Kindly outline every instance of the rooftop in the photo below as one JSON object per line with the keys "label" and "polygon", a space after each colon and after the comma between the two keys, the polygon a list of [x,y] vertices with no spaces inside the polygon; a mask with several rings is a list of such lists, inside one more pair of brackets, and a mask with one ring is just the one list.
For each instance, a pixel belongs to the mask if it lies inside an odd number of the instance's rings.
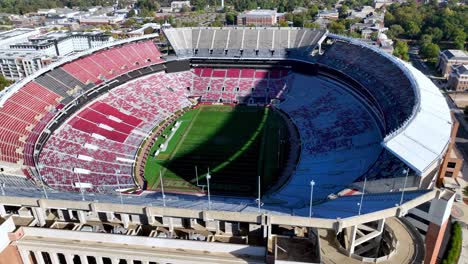
{"label": "rooftop", "polygon": [[468,60],[468,53],[462,50],[445,50],[441,52],[449,59],[464,59]]}
{"label": "rooftop", "polygon": [[18,28],[12,30],[0,32],[0,40],[4,40],[13,37],[18,36],[24,34],[25,34],[36,31],[34,30],[36,29],[22,28]]}

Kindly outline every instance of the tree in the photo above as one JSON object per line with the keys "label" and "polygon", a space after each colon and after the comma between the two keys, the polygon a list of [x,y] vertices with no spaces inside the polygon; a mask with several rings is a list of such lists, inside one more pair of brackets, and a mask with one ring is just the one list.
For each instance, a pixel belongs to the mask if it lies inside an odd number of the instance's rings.
{"label": "tree", "polygon": [[437,58],[440,52],[440,49],[438,45],[433,43],[427,43],[421,47],[420,52],[421,57],[425,59],[429,59],[432,60]]}
{"label": "tree", "polygon": [[348,7],[346,5],[342,5],[342,6],[339,11],[339,17],[342,18],[346,18],[348,15],[348,11],[349,13]]}
{"label": "tree", "polygon": [[458,50],[459,49],[464,49],[465,43],[466,38],[467,36],[464,30],[460,28],[459,28],[454,32],[453,36],[453,40]]}
{"label": "tree", "polygon": [[395,46],[393,53],[393,55],[397,57],[406,61],[410,60],[409,59],[409,55],[408,54],[409,48],[406,42],[401,41],[397,40]]}
{"label": "tree", "polygon": [[406,33],[411,37],[413,38],[417,36],[420,32],[420,28],[416,22],[412,21],[408,22],[406,28]]}
{"label": "tree", "polygon": [[285,20],[280,20],[278,25],[281,27],[288,27],[289,26],[287,21]]}
{"label": "tree", "polygon": [[421,36],[421,37],[419,41],[419,45],[423,46],[427,44],[432,43],[433,39],[433,36],[428,34],[424,34],[422,35]]}
{"label": "tree", "polygon": [[12,82],[8,80],[2,75],[0,73],[0,91],[1,91],[5,88],[9,86]]}
{"label": "tree", "polygon": [[395,25],[391,25],[388,31],[386,32],[388,37],[393,38],[395,38],[405,33],[405,31],[402,26],[398,24],[393,24]]}
{"label": "tree", "polygon": [[342,34],[344,33],[346,29],[345,25],[337,21],[334,21],[329,24],[328,25],[328,29],[333,33]]}
{"label": "tree", "polygon": [[125,19],[124,26],[127,28],[129,28],[135,25],[136,24],[136,20],[134,18],[130,18],[126,20]]}
{"label": "tree", "polygon": [[234,25],[236,22],[236,14],[232,12],[227,12],[225,16],[226,22],[229,25]]}
{"label": "tree", "polygon": [[378,32],[373,32],[372,34],[371,32],[370,38],[372,41],[376,41],[378,37],[379,32],[378,34]]}

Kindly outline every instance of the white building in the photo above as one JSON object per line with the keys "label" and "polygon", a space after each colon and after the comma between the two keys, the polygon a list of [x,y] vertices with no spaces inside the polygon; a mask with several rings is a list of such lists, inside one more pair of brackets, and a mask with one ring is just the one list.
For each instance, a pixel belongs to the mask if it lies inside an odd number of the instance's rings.
{"label": "white building", "polygon": [[8,79],[13,80],[19,80],[23,78],[31,75],[35,72],[43,68],[54,61],[55,59],[40,53],[34,51],[30,51],[5,49],[0,51],[0,73]]}
{"label": "white building", "polygon": [[30,38],[28,42],[18,43],[10,45],[10,49],[20,50],[35,51],[42,54],[50,56],[64,56],[74,52],[82,51],[91,48],[103,45],[113,41],[112,36],[106,35],[102,31],[94,32],[85,32],[81,33],[75,32],[70,32],[54,32],[38,37]]}
{"label": "white building", "polygon": [[0,32],[0,49],[5,49],[10,47],[8,46],[14,43],[15,43],[27,41],[30,37],[36,36],[40,34],[39,30],[26,28],[18,28],[12,30]]}
{"label": "white building", "polygon": [[32,37],[22,42],[10,44],[7,48],[0,50],[0,73],[8,79],[15,80],[19,80],[30,75],[56,60],[71,53],[77,52],[100,46],[113,41],[112,36],[106,35],[101,31],[97,32],[74,33],[70,32],[55,32],[40,36]]}
{"label": "white building", "polygon": [[171,11],[174,12],[178,12],[185,6],[189,8],[191,7],[190,2],[191,1],[175,1],[171,2]]}

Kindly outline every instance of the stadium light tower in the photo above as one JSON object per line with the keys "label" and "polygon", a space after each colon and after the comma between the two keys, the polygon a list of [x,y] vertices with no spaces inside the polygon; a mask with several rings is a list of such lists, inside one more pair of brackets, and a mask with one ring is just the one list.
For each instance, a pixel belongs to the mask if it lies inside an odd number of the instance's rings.
{"label": "stadium light tower", "polygon": [[161,190],[162,194],[163,202],[163,206],[166,207],[165,196],[163,182],[161,170],[159,171],[160,177]]}
{"label": "stadium light tower", "polygon": [[312,217],[312,213],[313,199],[313,191],[315,183],[314,179],[313,181],[312,179],[310,182],[311,191],[310,192],[310,198],[309,213],[309,217]]}
{"label": "stadium light tower", "polygon": [[42,186],[43,191],[46,199],[48,199],[48,195],[46,190],[45,185],[44,179],[42,175],[40,175]]}
{"label": "stadium light tower", "polygon": [[207,181],[208,197],[208,209],[211,210],[211,204],[210,189],[210,182],[211,176],[209,171],[209,167],[208,170],[208,172],[206,176]]}
{"label": "stadium light tower", "polygon": [[120,198],[121,205],[122,203],[123,205],[123,199],[122,194],[120,189],[120,185],[119,178],[120,171],[121,170],[117,169],[115,171],[116,174],[117,186]]}
{"label": "stadium light tower", "polygon": [[83,202],[84,200],[85,202],[85,197],[84,195],[83,188],[79,175],[77,174],[78,181],[81,194]]}
{"label": "stadium light tower", "polygon": [[364,194],[365,194],[365,190],[367,179],[367,177],[365,177],[364,182],[362,193],[360,202],[358,203],[359,207],[358,215],[361,215],[361,211],[363,202]]}
{"label": "stadium light tower", "polygon": [[407,180],[409,172],[409,168],[406,169],[405,170],[404,168],[403,173],[405,173],[405,179],[403,189],[402,191],[399,205],[401,206],[403,202],[404,194],[406,188]]}
{"label": "stadium light tower", "polygon": [[5,196],[5,189],[4,191],[5,184],[3,181],[0,185],[0,189],[1,189],[2,196]]}

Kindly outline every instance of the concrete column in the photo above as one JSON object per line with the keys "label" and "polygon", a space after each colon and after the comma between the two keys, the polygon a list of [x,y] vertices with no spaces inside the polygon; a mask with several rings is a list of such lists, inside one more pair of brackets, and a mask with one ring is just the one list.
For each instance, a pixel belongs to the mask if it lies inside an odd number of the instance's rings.
{"label": "concrete column", "polygon": [[80,259],[82,264],[88,264],[88,260],[86,255],[79,255]]}
{"label": "concrete column", "polygon": [[119,264],[120,260],[119,258],[111,258],[111,260],[112,264]]}
{"label": "concrete column", "polygon": [[52,264],[60,264],[60,262],[58,256],[56,252],[48,252],[51,259]]}
{"label": "concrete column", "polygon": [[96,263],[99,264],[103,264],[103,259],[102,258],[104,257],[100,256],[94,256],[96,260]]}
{"label": "concrete column", "polygon": [[38,207],[33,207],[32,210],[34,218],[36,219],[41,227],[45,225],[46,224],[45,219],[45,214],[42,208]]}
{"label": "concrete column", "polygon": [[40,251],[34,251],[34,255],[37,262],[37,264],[45,264],[42,254]]}
{"label": "concrete column", "polygon": [[149,264],[149,261],[145,260],[144,261],[143,259],[142,264]]}
{"label": "concrete column", "polygon": [[154,216],[151,215],[151,209],[148,207],[145,208],[145,212],[147,219],[147,220],[150,225],[154,224],[155,220],[154,221]]}
{"label": "concrete column", "polygon": [[113,212],[106,212],[106,217],[108,221],[113,221],[115,218],[115,216]]}
{"label": "concrete column", "polygon": [[5,216],[6,215],[6,211],[4,205],[0,204],[0,216]]}
{"label": "concrete column", "polygon": [[74,264],[73,257],[74,259],[74,255],[68,253],[64,253],[64,254],[67,264]]}
{"label": "concrete column", "polygon": [[58,209],[57,211],[58,217],[61,221],[65,221],[65,218],[64,213],[62,209]]}
{"label": "concrete column", "polygon": [[73,214],[73,210],[67,210],[69,219],[72,220],[74,220],[75,219]]}
{"label": "concrete column", "polygon": [[347,249],[348,251],[348,255],[351,256],[354,252],[355,248],[355,244],[356,236],[357,226],[353,226],[349,229],[348,234],[348,245]]}
{"label": "concrete column", "polygon": [[127,214],[121,214],[121,220],[124,226],[124,228],[128,228],[129,226],[130,218],[129,220],[129,215]]}
{"label": "concrete column", "polygon": [[31,264],[30,255],[29,251],[27,250],[20,250],[19,252],[22,260],[23,262],[23,264]]}
{"label": "concrete column", "polygon": [[87,221],[86,218],[85,212],[80,210],[81,211],[77,211],[78,215],[78,218],[81,224],[86,224]]}

